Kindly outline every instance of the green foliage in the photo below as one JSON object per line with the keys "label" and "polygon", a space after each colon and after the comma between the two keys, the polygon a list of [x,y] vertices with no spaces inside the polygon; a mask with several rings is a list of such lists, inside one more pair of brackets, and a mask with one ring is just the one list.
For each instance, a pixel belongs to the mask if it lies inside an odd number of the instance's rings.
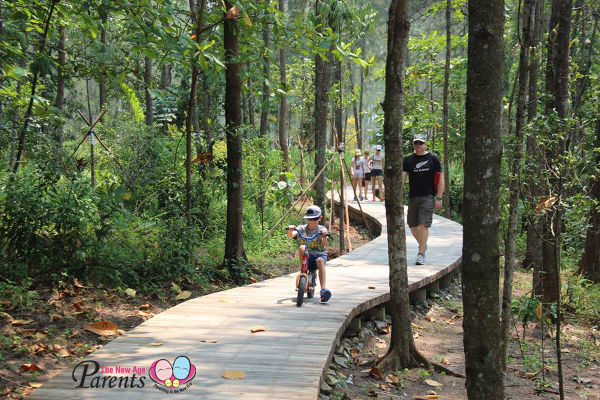
{"label": "green foliage", "polygon": [[32,278],[26,277],[17,283],[10,280],[4,282],[0,282],[0,299],[11,302],[9,303],[18,309],[21,309],[34,307],[39,300],[39,296],[37,291],[31,290],[32,282]]}

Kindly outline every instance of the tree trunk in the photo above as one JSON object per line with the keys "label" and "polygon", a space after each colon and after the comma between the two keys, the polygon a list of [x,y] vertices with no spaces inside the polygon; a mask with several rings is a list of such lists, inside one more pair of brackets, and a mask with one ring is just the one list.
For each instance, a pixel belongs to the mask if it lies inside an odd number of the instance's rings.
{"label": "tree trunk", "polygon": [[[359,129],[361,137],[361,141],[364,140],[363,135],[364,135],[363,122],[363,103],[364,81],[364,68],[360,67],[360,89],[359,102],[358,111]],[[368,142],[367,145],[368,147]]]}
{"label": "tree trunk", "polygon": [[[62,113],[64,109],[65,101],[65,79],[66,57],[65,45],[66,39],[65,26],[60,23],[58,30],[59,39],[58,44],[57,74],[57,83],[55,103],[55,107]],[[56,127],[55,138],[59,152],[62,148],[64,124],[62,122]]]}
{"label": "tree trunk", "polygon": [[166,63],[162,65],[161,71],[160,88],[165,89],[171,86],[172,80],[172,66]]}
{"label": "tree trunk", "polygon": [[392,319],[392,327],[390,348],[379,364],[382,369],[395,371],[415,366],[424,361],[416,349],[412,333],[409,301],[404,216],[402,178],[402,156],[403,80],[410,23],[408,17],[408,0],[392,0],[388,16],[388,39],[386,65],[385,97],[383,105],[384,113],[384,142],[386,150],[386,159],[384,177],[386,189],[386,200],[385,204],[388,233],[388,251],[389,263],[390,307]]}
{"label": "tree trunk", "polygon": [[[242,137],[240,129],[241,121],[241,105],[240,101],[241,89],[240,68],[237,60],[238,54],[238,25],[235,18],[225,18],[224,27],[225,70],[225,120],[227,155],[227,213],[225,251],[223,266],[229,268],[234,272],[235,268],[241,266],[246,258],[243,244],[242,227],[242,187],[243,182],[242,177]],[[233,5],[230,1],[225,0],[226,8],[228,11]]]}
{"label": "tree trunk", "polygon": [[444,193],[444,203],[446,206],[443,214],[448,218],[450,217],[451,204],[450,203],[450,188],[449,165],[448,123],[449,107],[448,102],[451,49],[451,18],[452,0],[446,0],[446,42],[445,65],[444,79],[443,96],[443,137],[444,159],[444,180],[445,184]]}
{"label": "tree trunk", "polygon": [[[287,104],[287,95],[282,93],[280,95],[279,126],[279,140],[284,159],[284,171],[289,171],[289,157],[288,140],[286,130]],[[281,46],[279,52],[279,63],[280,79],[282,90],[287,93],[288,87],[286,73],[286,50],[284,46]],[[279,0],[279,11],[283,14],[285,14],[285,0]]]}
{"label": "tree trunk", "polygon": [[[560,120],[566,118],[568,113],[569,45],[571,21],[572,0],[553,0],[552,13],[548,46],[548,57],[546,73],[548,99],[546,103],[546,111],[548,115],[555,109]],[[565,152],[565,141],[558,136],[552,144],[544,149],[545,158],[548,164],[547,168],[551,171],[549,179],[550,186],[547,193],[547,197],[555,196],[558,200],[555,207],[550,208],[546,213],[543,230],[544,238],[542,247],[543,261],[542,282],[543,292],[542,299],[544,303],[556,303],[559,297],[559,255],[555,249],[557,246],[560,250],[561,223],[560,212],[560,198],[562,191],[561,173],[556,165],[558,158]],[[557,126],[557,130],[562,129]]]}
{"label": "tree trunk", "polygon": [[[37,85],[39,77],[39,73],[37,70],[32,77],[31,86],[31,92],[27,109],[24,116],[23,125],[18,137],[17,152],[13,168],[13,173],[17,172],[21,161],[21,157],[24,149],[26,133],[27,133],[28,126],[31,120]],[[40,44],[38,52],[39,55],[44,55],[45,51],[47,38],[51,20],[55,7],[59,0],[52,0],[44,24],[44,28],[40,40]]]}
{"label": "tree trunk", "polygon": [[362,134],[360,130],[360,126],[358,114],[358,107],[354,83],[353,72],[351,65],[351,61],[348,61],[348,68],[350,80],[350,92],[352,95],[352,105],[354,121],[355,129],[356,134],[357,148],[362,150],[363,146],[362,138]]}
{"label": "tree trunk", "polygon": [[[539,48],[542,38],[542,28],[544,4],[544,0],[538,0],[535,11],[535,26],[533,32],[531,47],[529,75],[529,81],[528,122],[531,122],[537,116],[538,96],[538,76],[541,54]],[[524,268],[532,268],[533,272],[533,288],[532,292],[534,296],[541,295],[541,270],[543,262],[542,251],[542,240],[541,235],[543,228],[541,220],[537,214],[531,213],[531,217],[528,221],[527,228],[526,249],[523,264]],[[530,209],[534,210],[539,200],[543,194],[539,180],[535,176],[525,175],[528,192],[528,200]],[[526,142],[527,155],[535,159],[540,153],[535,135],[528,135]],[[538,161],[529,165],[538,165],[542,161]]]}
{"label": "tree trunk", "polygon": [[[595,201],[590,208],[588,223],[588,228],[585,241],[584,252],[580,262],[578,273],[583,275],[586,278],[596,283],[600,283],[600,174],[597,170],[595,174],[595,179],[592,185],[591,197]],[[595,123],[595,148],[600,148],[600,105]],[[600,165],[600,153],[596,152],[596,166]]]}
{"label": "tree trunk", "polygon": [[[504,51],[504,0],[472,0],[468,2],[469,31],[466,109],[466,131],[465,148],[462,277],[464,316],[464,340],[467,394],[470,399],[503,399],[501,337],[499,319],[499,263],[498,232],[499,210],[498,203],[501,173],[502,140],[501,133]],[[485,150],[480,144],[485,143]]]}
{"label": "tree trunk", "polygon": [[[195,108],[197,87],[198,69],[196,63],[192,60],[190,93],[188,100],[186,118],[186,159],[185,166],[186,174],[185,187],[186,199],[185,214],[188,224],[191,224],[192,192],[191,194],[191,177],[192,135],[193,113]],[[203,21],[204,0],[202,0],[202,5],[197,8],[194,0],[189,0],[190,12],[194,26],[195,42],[200,43],[200,32]]]}
{"label": "tree trunk", "polygon": [[145,94],[145,121],[146,125],[151,125],[153,121],[153,100],[150,91],[152,83],[152,59],[148,57],[144,57],[144,72]]}
{"label": "tree trunk", "polygon": [[[103,67],[100,72],[100,76],[98,80],[99,90],[99,106],[101,110],[104,107],[107,101],[106,90],[106,72]],[[106,49],[106,31],[107,17],[103,15],[101,23],[101,29],[100,38],[101,46],[100,53],[105,53]],[[104,63],[100,63],[101,65]]]}
{"label": "tree trunk", "polygon": [[523,131],[525,122],[527,82],[529,73],[528,69],[529,49],[531,40],[533,23],[532,19],[535,15],[536,0],[525,0],[522,15],[522,38],[518,71],[518,87],[515,136],[512,145],[512,153],[509,158],[510,168],[509,191],[509,211],[507,229],[505,240],[505,258],[501,324],[502,334],[502,356],[503,370],[505,370],[510,338],[511,307],[515,257],[515,239],[518,216],[518,205],[520,194],[520,186],[521,164],[523,141]]}
{"label": "tree trunk", "polygon": [[[319,55],[315,55],[315,82],[314,86],[315,90],[314,129],[315,144],[316,148],[315,167],[315,176],[322,170],[325,164],[326,148],[327,143],[326,139],[327,131],[328,99],[328,93],[330,89],[331,81],[331,64],[323,59]],[[321,174],[315,183],[315,194],[314,203],[324,209],[325,205],[325,174]],[[319,16],[319,0],[317,0],[315,7],[317,17],[322,21],[327,20],[327,16]],[[331,53],[326,57],[331,61]]]}
{"label": "tree trunk", "polygon": [[268,83],[270,74],[270,59],[268,52],[270,45],[270,26],[268,23],[264,23],[263,30],[264,51],[263,64],[263,85],[262,89],[263,91],[261,105],[261,111],[259,131],[259,137],[266,137],[268,126],[268,118],[270,106],[270,88]]}
{"label": "tree trunk", "polygon": [[[338,152],[339,150],[339,146],[343,146],[344,139],[343,134],[342,111],[342,70],[341,61],[335,58],[333,64],[334,83],[337,85],[338,91],[334,101],[334,120],[335,132],[332,132],[332,135],[337,134]],[[345,217],[346,206],[345,189],[342,184],[340,192],[340,200],[342,207],[340,207],[339,244],[340,254],[344,254],[347,250],[346,245],[346,234],[345,227],[346,215]],[[345,183],[343,168],[340,164],[340,182],[341,184]],[[341,160],[343,160],[343,152],[340,152],[341,156]]]}

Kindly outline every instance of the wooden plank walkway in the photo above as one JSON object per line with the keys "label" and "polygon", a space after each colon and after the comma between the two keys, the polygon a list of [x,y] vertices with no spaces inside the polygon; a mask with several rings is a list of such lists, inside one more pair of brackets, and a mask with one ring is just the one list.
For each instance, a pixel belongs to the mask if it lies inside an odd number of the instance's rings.
{"label": "wooden plank walkway", "polygon": [[[218,399],[228,400],[239,399],[318,399],[321,382],[337,343],[354,316],[389,299],[387,240],[384,202],[368,202],[362,203],[363,211],[382,224],[381,236],[346,255],[327,263],[327,282],[333,296],[328,303],[320,304],[318,297],[306,300],[301,308],[295,306],[294,284],[296,273],[192,299],[163,312],[114,340],[87,358],[105,366],[146,367],[144,387],[133,388],[75,388],[80,383],[73,380],[73,367],[67,368],[34,392],[30,398],[47,400],[54,399],[163,399],[167,394],[157,388],[148,376],[148,369],[155,360],[166,359],[172,363],[177,356],[186,355],[196,367],[196,376],[185,391],[170,394],[177,398]],[[415,267],[416,243],[407,228],[408,273],[411,290],[419,288],[444,275],[459,265],[462,248],[462,226],[436,215],[430,233],[426,265]],[[220,377],[224,370],[243,370],[247,376],[243,379],[231,380]],[[262,324],[268,330],[251,334],[251,328]],[[100,373],[94,376],[128,376]],[[161,341],[161,346],[149,345]],[[140,373],[135,382],[139,386]],[[85,381],[89,386],[92,376]]]}

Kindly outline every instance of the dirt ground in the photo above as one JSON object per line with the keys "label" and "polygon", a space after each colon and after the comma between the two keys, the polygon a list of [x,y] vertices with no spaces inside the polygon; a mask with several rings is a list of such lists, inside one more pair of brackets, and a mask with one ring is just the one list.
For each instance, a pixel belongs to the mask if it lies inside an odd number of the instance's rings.
{"label": "dirt ground", "polygon": [[[162,297],[146,297],[133,293],[127,294],[120,290],[92,287],[75,280],[63,284],[56,288],[36,288],[39,297],[28,310],[18,309],[8,301],[0,299],[0,396],[9,399],[21,399],[26,397],[45,381],[51,378],[63,369],[75,363],[103,346],[119,335],[134,328],[149,318],[187,299],[222,290],[233,283],[216,281],[211,283],[209,287],[197,288],[189,282],[173,282],[166,288]],[[255,264],[249,281],[254,282],[279,276],[298,270],[298,266],[293,260],[298,257],[296,252],[285,256],[291,261],[285,265],[277,264]],[[369,241],[362,232],[350,226],[350,236],[354,249]],[[100,335],[85,329],[85,325],[95,321],[109,321],[115,326],[100,326],[105,329]],[[329,259],[337,257],[339,250],[329,245]],[[334,225],[331,232],[338,232],[338,227]]]}
{"label": "dirt ground", "polygon": [[[358,334],[347,332],[336,352],[320,399],[445,399],[449,400],[466,399],[465,379],[419,369],[400,371],[380,371],[375,367],[376,361],[385,355],[389,345],[390,317],[383,321],[363,320],[362,329]],[[428,306],[413,308],[413,334],[417,348],[430,360],[460,374],[465,375],[462,322],[462,303],[460,286],[457,282],[449,289],[440,293],[438,298],[430,299]],[[546,332],[544,349],[545,357],[542,365],[541,340],[539,330],[529,324],[524,340],[521,326],[517,322],[510,351],[510,360],[505,378],[505,399],[558,399],[558,380],[555,345]],[[595,341],[599,333],[598,328],[574,325],[568,317],[562,331],[563,342],[562,363],[566,399],[600,400],[600,344]],[[517,279],[527,280],[526,274],[517,274]],[[521,339],[515,337],[517,331]]]}

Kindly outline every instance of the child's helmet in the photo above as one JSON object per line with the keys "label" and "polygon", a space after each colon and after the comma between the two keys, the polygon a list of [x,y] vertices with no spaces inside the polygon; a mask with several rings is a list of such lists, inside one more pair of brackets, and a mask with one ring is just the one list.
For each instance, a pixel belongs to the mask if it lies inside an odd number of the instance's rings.
{"label": "child's helmet", "polygon": [[312,205],[307,208],[305,212],[304,219],[311,219],[320,217],[322,213],[320,207],[316,206],[317,205]]}

